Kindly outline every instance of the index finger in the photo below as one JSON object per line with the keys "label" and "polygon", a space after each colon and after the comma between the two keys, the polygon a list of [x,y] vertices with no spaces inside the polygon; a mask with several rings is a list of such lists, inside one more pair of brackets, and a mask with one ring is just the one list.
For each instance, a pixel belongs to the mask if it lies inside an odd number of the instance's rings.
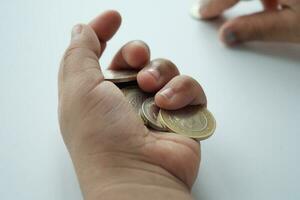
{"label": "index finger", "polygon": [[92,27],[96,34],[100,42],[101,46],[101,52],[99,56],[102,54],[106,46],[106,42],[110,40],[112,38],[119,28],[122,20],[120,15],[117,11],[111,10],[110,10],[101,14],[91,21],[89,24]]}

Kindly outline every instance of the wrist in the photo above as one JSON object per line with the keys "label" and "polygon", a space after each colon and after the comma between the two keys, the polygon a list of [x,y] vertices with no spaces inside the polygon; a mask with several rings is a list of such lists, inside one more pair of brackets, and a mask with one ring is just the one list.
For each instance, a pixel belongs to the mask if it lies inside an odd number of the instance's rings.
{"label": "wrist", "polygon": [[161,167],[147,162],[137,156],[129,155],[125,155],[118,153],[108,153],[100,155],[85,157],[86,158],[77,161],[73,159],[76,170],[83,194],[86,200],[103,199],[138,199],[139,195],[142,195],[143,199],[192,199],[189,187],[176,177]]}

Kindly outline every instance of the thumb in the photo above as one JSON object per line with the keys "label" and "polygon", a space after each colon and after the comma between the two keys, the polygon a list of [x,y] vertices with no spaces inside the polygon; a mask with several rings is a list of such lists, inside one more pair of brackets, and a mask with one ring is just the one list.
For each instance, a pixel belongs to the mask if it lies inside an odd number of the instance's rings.
{"label": "thumb", "polygon": [[96,34],[90,26],[81,24],[77,24],[72,30],[71,42],[64,55],[61,64],[59,74],[59,86],[60,92],[64,91],[69,94],[78,91],[87,91],[91,89],[91,87],[95,85],[95,82],[100,80],[98,79],[102,77],[98,60],[101,50],[101,46]]}
{"label": "thumb", "polygon": [[112,10],[110,10],[103,13],[94,19],[89,25],[85,25],[81,24],[75,26],[72,31],[72,37],[70,45],[66,51],[61,63],[59,74],[59,94],[64,90],[72,91],[73,92],[78,91],[85,92],[89,91],[103,80],[103,76],[100,69],[99,62],[99,58],[105,47],[108,40],[115,34],[119,27],[121,23],[121,17],[119,13]]}
{"label": "thumb", "polygon": [[297,25],[297,17],[295,13],[289,9],[284,9],[280,11],[272,11],[256,13],[251,15],[243,16],[229,21],[222,26],[220,32],[220,37],[223,42],[228,45],[233,45],[241,42],[257,40],[264,41],[274,41],[299,42],[300,38],[295,33]]}

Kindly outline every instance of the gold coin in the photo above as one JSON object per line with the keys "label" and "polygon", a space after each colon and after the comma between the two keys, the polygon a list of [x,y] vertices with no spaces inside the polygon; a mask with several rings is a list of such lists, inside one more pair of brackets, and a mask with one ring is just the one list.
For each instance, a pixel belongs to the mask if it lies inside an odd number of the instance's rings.
{"label": "gold coin", "polygon": [[105,80],[110,81],[114,83],[122,83],[131,81],[135,81],[137,76],[137,74],[138,72],[134,70],[117,70],[105,69],[107,70],[103,70],[102,72]]}
{"label": "gold coin", "polygon": [[140,111],[140,116],[142,119],[144,123],[144,125],[148,126],[148,121],[144,116],[142,111]]}
{"label": "gold coin", "polygon": [[159,118],[162,124],[164,125],[170,130],[178,134],[182,135],[199,140],[204,140],[210,137],[214,133],[216,126],[216,122],[213,116],[207,109],[200,106],[188,106],[178,110],[161,110],[159,114]]}
{"label": "gold coin", "polygon": [[142,91],[136,86],[129,86],[131,87],[126,87],[121,89],[123,93],[128,100],[130,104],[131,104],[138,115],[141,116],[141,110],[143,102],[150,96],[146,93]]}
{"label": "gold coin", "polygon": [[162,109],[160,109],[158,114],[157,119],[162,126],[167,129],[168,129],[164,124],[163,120],[161,116],[161,113]]}
{"label": "gold coin", "polygon": [[146,124],[152,128],[159,131],[167,131],[169,130],[164,127],[163,127],[158,119],[158,115],[160,108],[155,105],[154,99],[153,97],[145,100],[142,105],[142,118],[144,118],[147,122]]}

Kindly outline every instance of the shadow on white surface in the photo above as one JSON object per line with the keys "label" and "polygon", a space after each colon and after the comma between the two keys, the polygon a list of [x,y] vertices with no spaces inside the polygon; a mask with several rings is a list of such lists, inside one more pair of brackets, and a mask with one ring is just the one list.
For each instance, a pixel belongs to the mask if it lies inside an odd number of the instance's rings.
{"label": "shadow on white surface", "polygon": [[[237,51],[246,52],[260,56],[263,56],[268,57],[273,59],[289,61],[291,62],[300,63],[300,46],[299,44],[295,44],[280,42],[268,42],[252,41],[254,42],[249,42],[242,44],[237,45],[233,47],[228,47],[231,49]],[[201,32],[205,26],[206,29],[210,29],[210,31],[215,30],[217,35],[220,28],[228,19],[225,15],[221,17],[210,20],[199,21],[199,25],[201,30]]]}
{"label": "shadow on white surface", "polygon": [[281,43],[276,43],[272,42],[268,43],[264,42],[249,42],[238,47],[237,50],[248,52],[268,57],[272,57],[272,59],[282,60],[283,59],[287,61],[294,62],[299,64],[300,62],[300,45],[295,44]]}

